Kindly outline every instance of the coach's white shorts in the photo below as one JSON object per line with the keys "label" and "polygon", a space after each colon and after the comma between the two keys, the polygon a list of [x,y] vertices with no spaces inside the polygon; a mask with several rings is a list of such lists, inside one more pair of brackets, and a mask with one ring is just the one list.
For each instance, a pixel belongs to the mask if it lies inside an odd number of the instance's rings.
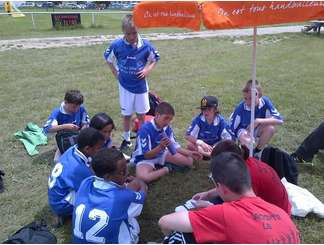
{"label": "coach's white shorts", "polygon": [[137,94],[130,92],[124,88],[119,84],[119,90],[121,113],[124,116],[130,116],[135,112],[138,114],[146,114],[149,110],[150,109],[149,102],[148,92]]}

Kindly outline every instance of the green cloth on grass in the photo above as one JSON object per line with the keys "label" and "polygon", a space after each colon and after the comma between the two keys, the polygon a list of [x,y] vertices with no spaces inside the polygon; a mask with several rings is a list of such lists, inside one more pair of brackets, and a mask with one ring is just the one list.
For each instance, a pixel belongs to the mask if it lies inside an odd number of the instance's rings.
{"label": "green cloth on grass", "polygon": [[37,155],[39,153],[36,148],[36,146],[41,145],[46,145],[47,143],[47,137],[43,132],[42,128],[38,127],[35,123],[31,122],[29,122],[26,127],[25,131],[17,131],[14,135],[17,139],[23,143],[28,154],[31,156]]}

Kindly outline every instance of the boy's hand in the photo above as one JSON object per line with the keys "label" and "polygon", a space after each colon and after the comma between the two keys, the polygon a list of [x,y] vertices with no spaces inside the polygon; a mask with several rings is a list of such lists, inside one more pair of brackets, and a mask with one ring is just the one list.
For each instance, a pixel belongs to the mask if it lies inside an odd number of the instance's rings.
{"label": "boy's hand", "polygon": [[161,139],[160,144],[161,148],[164,149],[171,143],[171,140],[167,137],[165,137]]}
{"label": "boy's hand", "polygon": [[197,201],[198,200],[208,200],[208,193],[207,191],[205,192],[196,193],[192,198],[192,199]]}
{"label": "boy's hand", "polygon": [[200,152],[196,151],[191,151],[191,155],[190,153],[191,157],[195,160],[200,160],[204,157],[203,156]]}
{"label": "boy's hand", "polygon": [[78,131],[79,130],[79,126],[76,125],[71,123],[67,123],[69,124],[64,124],[64,129],[72,131]]}
{"label": "boy's hand", "polygon": [[138,78],[143,79],[146,77],[147,77],[147,76],[149,72],[148,70],[144,68],[144,69],[138,72],[136,73],[138,74],[136,74]]}

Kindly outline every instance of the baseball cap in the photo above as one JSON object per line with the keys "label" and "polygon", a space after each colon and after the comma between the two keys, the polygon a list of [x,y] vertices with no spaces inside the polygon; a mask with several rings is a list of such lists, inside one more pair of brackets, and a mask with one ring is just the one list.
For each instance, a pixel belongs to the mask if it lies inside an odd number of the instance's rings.
{"label": "baseball cap", "polygon": [[201,100],[200,107],[197,108],[200,109],[205,109],[211,107],[215,107],[215,109],[218,105],[218,101],[216,97],[214,96],[204,96]]}

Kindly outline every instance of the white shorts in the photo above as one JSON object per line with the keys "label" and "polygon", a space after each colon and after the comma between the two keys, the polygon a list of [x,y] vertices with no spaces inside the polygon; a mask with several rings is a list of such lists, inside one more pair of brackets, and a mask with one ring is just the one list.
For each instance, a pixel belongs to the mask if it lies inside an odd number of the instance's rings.
{"label": "white shorts", "polygon": [[119,84],[119,97],[120,101],[121,113],[124,116],[130,116],[135,112],[138,114],[146,114],[149,110],[150,109],[149,102],[148,92],[137,94],[130,92],[124,88]]}
{"label": "white shorts", "polygon": [[155,169],[155,165],[158,164],[163,166],[165,162],[166,156],[168,154],[168,150],[165,150],[165,151],[161,157],[151,159],[147,160],[143,160],[137,163],[136,162],[136,166],[138,166],[144,164],[151,166],[154,170]]}

